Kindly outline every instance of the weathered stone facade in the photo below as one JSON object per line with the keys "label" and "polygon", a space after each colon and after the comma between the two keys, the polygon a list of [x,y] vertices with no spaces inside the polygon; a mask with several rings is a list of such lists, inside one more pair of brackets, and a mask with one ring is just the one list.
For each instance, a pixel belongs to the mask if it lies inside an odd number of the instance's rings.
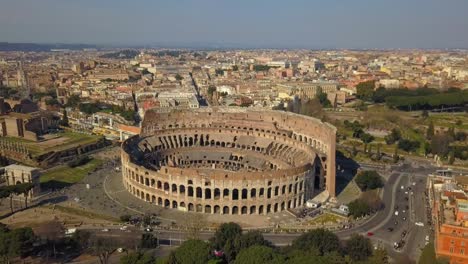
{"label": "weathered stone facade", "polygon": [[[40,194],[40,176],[41,174],[39,169],[37,168],[20,165],[13,164],[5,167],[5,171],[4,175],[5,181],[8,186],[13,185],[25,183],[32,183],[34,187],[29,193],[29,197],[31,199]],[[18,195],[17,198],[24,198],[24,195]]]}
{"label": "weathered stone facade", "polygon": [[163,111],[150,110],[146,113],[142,126],[141,134],[130,138],[122,144],[122,161],[123,181],[127,190],[139,198],[165,207],[188,211],[221,214],[267,214],[301,206],[319,192],[326,190],[331,197],[335,197],[335,158],[336,128],[317,119],[286,112],[239,108],[203,108],[191,110]]}

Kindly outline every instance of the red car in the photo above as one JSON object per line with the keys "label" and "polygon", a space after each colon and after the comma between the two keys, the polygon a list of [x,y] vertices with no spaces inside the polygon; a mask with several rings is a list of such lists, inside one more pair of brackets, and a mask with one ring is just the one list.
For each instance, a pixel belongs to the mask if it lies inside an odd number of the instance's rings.
{"label": "red car", "polygon": [[375,234],[373,232],[369,232],[368,231],[367,236],[373,236]]}

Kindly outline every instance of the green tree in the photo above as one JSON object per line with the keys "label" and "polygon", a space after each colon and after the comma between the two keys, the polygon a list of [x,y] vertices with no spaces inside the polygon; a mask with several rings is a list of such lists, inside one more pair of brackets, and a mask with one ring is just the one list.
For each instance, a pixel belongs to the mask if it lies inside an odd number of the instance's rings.
{"label": "green tree", "polygon": [[318,98],[320,103],[324,108],[328,108],[332,107],[332,105],[327,96],[327,94],[321,91],[317,93],[317,98]]}
{"label": "green tree", "polygon": [[387,145],[389,145],[393,144],[401,139],[401,132],[397,128],[393,128],[391,131],[391,133],[385,136],[384,139],[385,140]]}
{"label": "green tree", "polygon": [[188,240],[183,242],[181,246],[175,250],[170,253],[168,264],[204,264],[208,262],[211,258],[211,250],[209,244],[201,240]]}
{"label": "green tree", "polygon": [[356,199],[348,204],[349,212],[349,214],[355,218],[358,218],[367,215],[371,213],[371,209],[368,204],[364,201],[360,199]]}
{"label": "green tree", "polygon": [[315,229],[303,234],[294,240],[292,244],[292,248],[304,251],[307,251],[313,249],[317,249],[320,255],[334,251],[338,251],[340,248],[340,242],[338,238],[334,233],[330,231],[325,229],[319,228],[320,229]]}
{"label": "green tree", "polygon": [[379,173],[373,170],[369,170],[371,171],[362,171],[358,173],[355,179],[356,184],[359,186],[362,191],[371,190],[378,188],[380,188],[384,186],[383,180]]}
{"label": "green tree", "polygon": [[368,257],[372,255],[372,245],[370,240],[361,235],[355,234],[353,234],[350,239],[346,242],[346,250],[351,259],[355,261],[363,261],[367,259]]}
{"label": "green tree", "polygon": [[184,79],[180,74],[176,74],[175,76],[176,80],[180,81]]}
{"label": "green tree", "polygon": [[232,241],[242,234],[242,228],[236,223],[231,222],[227,223],[223,223],[217,230],[214,235],[213,240],[212,238],[213,247],[217,249],[220,249],[224,247],[227,241],[231,240]]}
{"label": "green tree", "polygon": [[398,143],[398,148],[399,148],[407,152],[413,152],[417,150],[420,146],[420,142],[418,141],[414,141],[407,139],[401,139]]}
{"label": "green tree", "polygon": [[151,233],[143,233],[142,236],[140,243],[140,247],[145,249],[149,249],[154,248],[158,246],[158,239]]}
{"label": "green tree", "polygon": [[3,225],[0,231],[0,255],[3,263],[10,263],[11,258],[20,257],[26,257],[31,253],[33,249],[33,245],[36,240],[36,237],[33,232],[31,228],[27,227],[10,230]]}
{"label": "green tree", "polygon": [[398,162],[400,158],[398,152],[398,147],[395,147],[395,150],[393,156],[393,162],[396,163]]}
{"label": "green tree", "polygon": [[148,253],[138,252],[132,252],[120,258],[120,264],[151,264],[155,263],[156,260],[155,259],[152,255]]}
{"label": "green tree", "polygon": [[127,214],[122,215],[120,217],[120,221],[125,222],[125,223],[130,221],[131,217],[131,215]]}
{"label": "green tree", "polygon": [[214,92],[216,91],[216,87],[212,85],[211,84],[208,88],[208,94],[210,97],[210,98],[212,97]]}
{"label": "green tree", "polygon": [[376,158],[377,160],[381,160],[382,155],[381,152],[381,145],[379,142],[377,145]]}
{"label": "green tree", "polygon": [[227,245],[223,248],[226,255],[227,261],[235,259],[238,253],[242,250],[250,247],[256,245],[272,247],[272,245],[269,241],[265,240],[261,232],[257,231],[250,231],[246,233],[238,235],[232,240],[227,240]]}
{"label": "green tree", "polygon": [[362,82],[357,85],[356,88],[356,94],[358,98],[367,101],[371,101],[374,93],[375,83],[374,81],[365,81],[367,82]]}
{"label": "green tree", "polygon": [[454,162],[455,160],[455,155],[453,150],[449,152],[448,161],[448,162],[451,166]]}
{"label": "green tree", "polygon": [[435,132],[434,131],[434,125],[432,121],[429,124],[428,128],[426,132],[426,137],[429,141],[430,140],[433,138]]}
{"label": "green tree", "polygon": [[420,115],[425,119],[429,117],[429,114],[427,110],[423,110],[422,114]]}
{"label": "green tree", "polygon": [[66,106],[73,107],[78,107],[81,101],[81,99],[79,95],[72,95],[68,98]]}
{"label": "green tree", "polygon": [[252,264],[267,263],[276,264],[284,263],[284,257],[278,253],[275,252],[272,248],[258,245],[255,245],[248,248],[241,250],[238,255],[234,263],[237,264]]}
{"label": "green tree", "polygon": [[67,112],[64,108],[63,110],[63,114],[62,119],[60,123],[60,125],[67,127],[69,127],[69,121],[68,117]]}

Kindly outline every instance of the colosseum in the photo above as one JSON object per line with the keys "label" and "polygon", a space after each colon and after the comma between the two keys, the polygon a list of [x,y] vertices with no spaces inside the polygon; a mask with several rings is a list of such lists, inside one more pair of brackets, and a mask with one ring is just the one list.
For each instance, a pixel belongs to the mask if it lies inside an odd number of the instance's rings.
{"label": "colosseum", "polygon": [[286,112],[247,108],[201,108],[196,110],[150,110],[145,114],[140,135],[129,138],[122,145],[122,169],[124,186],[133,195],[143,200],[167,208],[212,214],[251,215],[249,214],[264,215],[302,206],[305,202],[322,192],[329,197],[335,197],[335,160],[336,128],[317,119]]}

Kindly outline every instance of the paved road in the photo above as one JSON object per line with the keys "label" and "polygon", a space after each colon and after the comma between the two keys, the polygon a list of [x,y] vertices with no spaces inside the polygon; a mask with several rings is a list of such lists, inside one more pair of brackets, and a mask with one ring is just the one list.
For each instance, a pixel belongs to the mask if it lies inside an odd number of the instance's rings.
{"label": "paved road", "polygon": [[[436,168],[429,165],[419,166],[413,166],[409,164],[404,164],[400,166],[392,166],[386,176],[387,180],[383,190],[383,194],[382,199],[384,203],[384,208],[373,216],[368,221],[361,225],[350,229],[337,231],[336,233],[341,239],[345,239],[355,233],[367,234],[367,232],[372,232],[376,235],[371,237],[374,242],[379,243],[385,247],[391,257],[395,258],[402,254],[410,255],[415,260],[419,255],[419,249],[424,242],[424,238],[428,232],[428,227],[416,227],[414,223],[420,221],[425,223],[424,191],[427,174],[433,172]],[[176,245],[187,238],[186,232],[180,231],[161,230],[154,233],[161,240],[161,244],[170,245]],[[264,237],[278,246],[283,246],[291,243],[299,234],[273,233],[265,233]],[[106,232],[99,231],[98,234],[104,236],[131,237],[135,238],[141,236],[142,231],[134,229],[130,232],[125,232],[117,229]],[[393,243],[401,238],[401,234],[405,230],[410,231],[405,238],[407,242],[405,246],[398,252],[393,249]],[[418,182],[414,191],[415,195],[404,194],[408,186],[411,186],[414,181]],[[202,232],[198,234],[200,239],[208,240],[214,234],[211,232]],[[404,208],[409,207],[407,212],[399,214],[397,218],[394,214],[395,206],[399,208]],[[386,231],[391,225],[395,230],[392,232]],[[407,220],[401,220],[405,216]],[[399,222],[395,227],[395,221]],[[404,190],[400,189],[403,184]],[[408,196],[408,200],[404,199]]]}

